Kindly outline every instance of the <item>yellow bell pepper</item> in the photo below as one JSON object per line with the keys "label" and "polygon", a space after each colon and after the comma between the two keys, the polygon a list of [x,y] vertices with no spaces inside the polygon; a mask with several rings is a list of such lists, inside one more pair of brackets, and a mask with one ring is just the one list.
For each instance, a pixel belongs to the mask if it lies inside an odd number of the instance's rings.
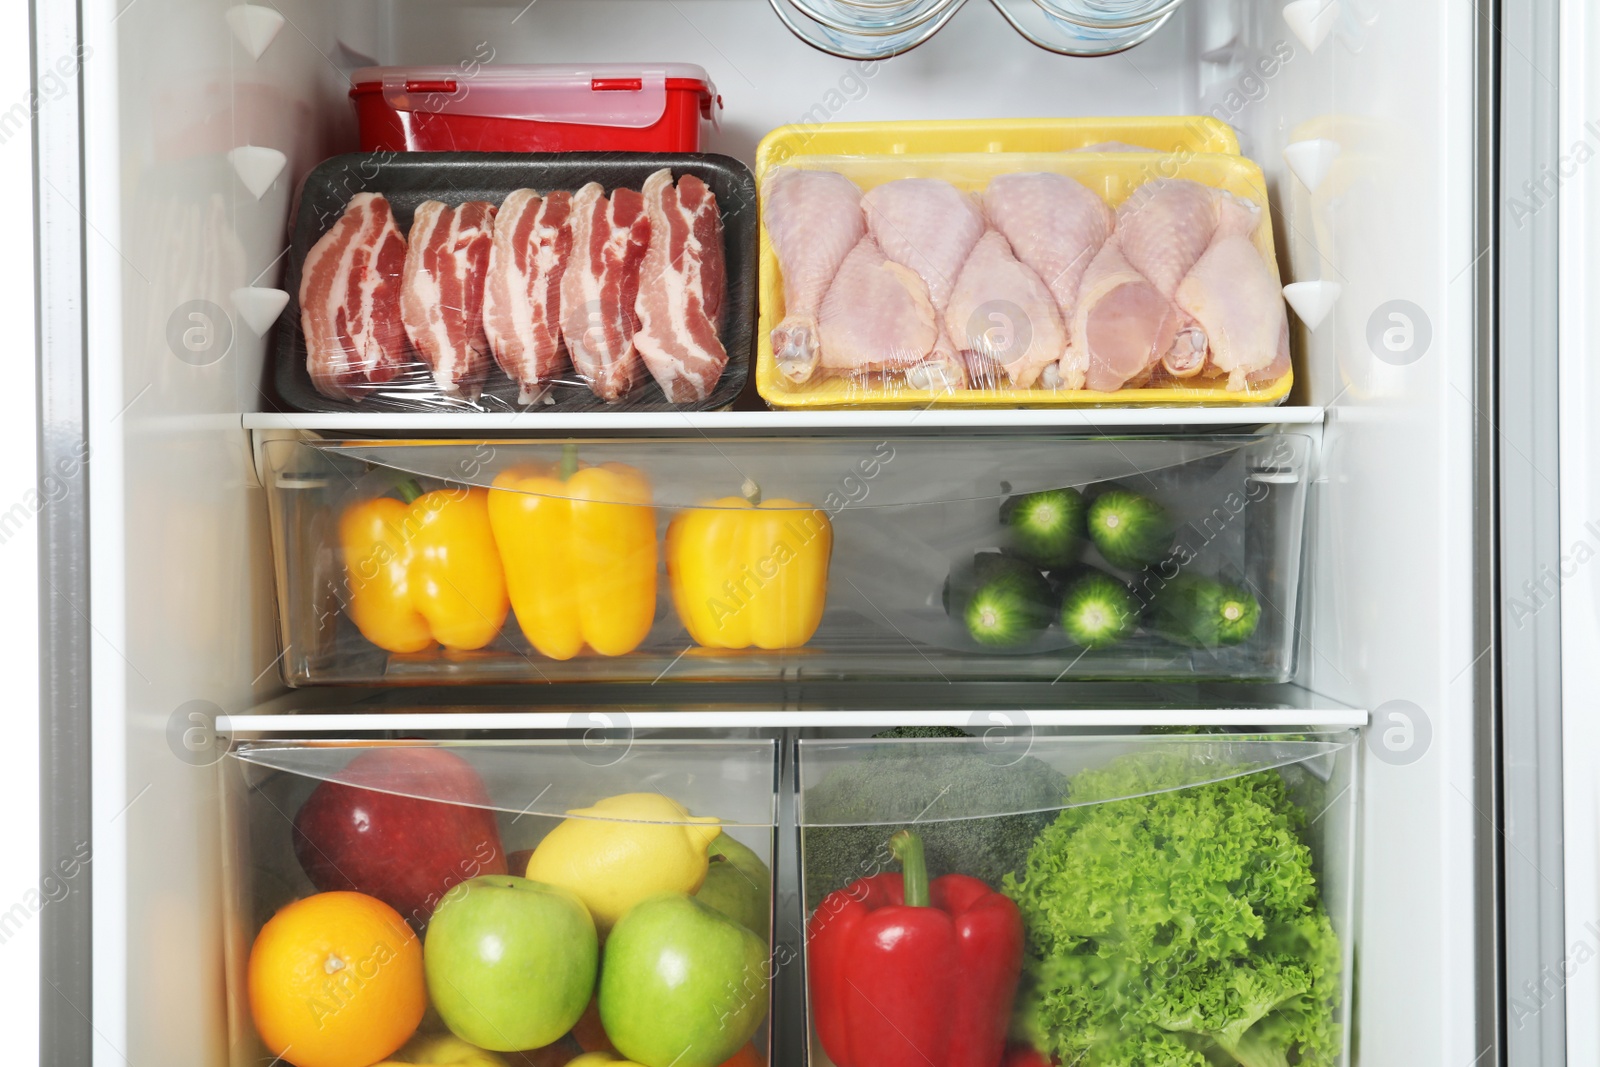
{"label": "yellow bell pepper", "polygon": [[704,647],[736,649],[753,645],[768,650],[798,648],[811,639],[820,623],[825,603],[833,531],[825,511],[782,498],[759,503],[759,492],[752,492],[749,499],[730,496],[680,513],[669,525],[667,536],[668,568],[676,611],[694,640]]}
{"label": "yellow bell pepper", "polygon": [[473,650],[487,645],[498,635],[509,609],[506,583],[489,524],[486,490],[457,487],[422,493],[414,481],[399,487],[406,500],[383,497],[357,501],[344,509],[339,522],[339,537],[349,587],[347,612],[365,638],[379,647],[395,653],[420,652],[438,643],[455,650]]}
{"label": "yellow bell pepper", "polygon": [[650,484],[638,470],[618,464],[579,467],[574,446],[567,446],[560,467],[523,465],[501,472],[489,493],[489,516],[507,577],[511,602],[523,634],[538,652],[555,660],[568,660],[588,646],[605,657],[632,652],[647,636],[655,617],[658,561],[655,520]]}

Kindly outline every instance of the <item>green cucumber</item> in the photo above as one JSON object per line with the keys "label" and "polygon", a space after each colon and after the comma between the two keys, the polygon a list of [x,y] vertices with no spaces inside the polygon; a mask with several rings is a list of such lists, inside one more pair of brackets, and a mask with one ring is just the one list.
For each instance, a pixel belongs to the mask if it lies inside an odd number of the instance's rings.
{"label": "green cucumber", "polygon": [[1256,596],[1240,586],[1201,576],[1179,575],[1154,593],[1148,622],[1153,630],[1170,641],[1189,647],[1212,648],[1237,645],[1251,638],[1259,625],[1261,610]]}
{"label": "green cucumber", "polygon": [[1012,648],[1030,643],[1048,628],[1053,612],[1054,599],[1049,584],[1037,570],[1024,561],[991,552],[977,554],[971,563],[959,565],[952,572],[945,586],[944,601],[947,614],[961,623],[975,642],[993,648]]}
{"label": "green cucumber", "polygon": [[1107,648],[1118,643],[1133,633],[1139,623],[1139,602],[1125,583],[1105,573],[1092,569],[1073,580],[1063,589],[1060,614],[1062,628],[1068,640],[1074,645],[1091,650]]}
{"label": "green cucumber", "polygon": [[1085,537],[1086,503],[1082,494],[1074,488],[1062,488],[1025,494],[1009,498],[1000,506],[999,521],[1009,529],[1009,547],[1023,558],[1041,567],[1058,567],[1073,563],[1080,555]]}
{"label": "green cucumber", "polygon": [[1169,512],[1158,502],[1129,490],[1117,488],[1102,493],[1089,506],[1087,520],[1088,534],[1103,558],[1114,567],[1135,571],[1161,562],[1171,551],[1177,527]]}

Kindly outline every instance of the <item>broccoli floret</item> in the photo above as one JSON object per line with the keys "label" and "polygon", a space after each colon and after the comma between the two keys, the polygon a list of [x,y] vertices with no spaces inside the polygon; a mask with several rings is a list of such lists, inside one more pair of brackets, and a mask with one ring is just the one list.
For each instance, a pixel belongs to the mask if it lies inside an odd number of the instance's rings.
{"label": "broccoli floret", "polygon": [[1238,1063],[1243,1067],[1319,1067],[1338,1060],[1339,945],[1319,896],[1310,851],[1302,838],[1304,818],[1277,772],[1258,772],[1216,781],[1217,766],[1200,769],[1191,755],[1161,752],[1128,755],[1072,778],[1069,806],[1040,835],[1021,874],[1008,877],[1004,887],[1023,911],[1028,941],[1021,1028],[1037,1047],[1083,1066]]}
{"label": "broccoli floret", "polygon": [[1142,735],[1151,736],[1171,735],[1176,736],[1187,736],[1199,734],[1224,734],[1229,732],[1228,727],[1218,726],[1160,725],[1147,725],[1139,728],[1138,732]]}
{"label": "broccoli floret", "polygon": [[[1021,869],[1035,836],[1051,822],[1066,792],[1066,778],[1033,756],[1001,764],[964,745],[882,746],[867,759],[835,768],[821,782],[807,790],[804,798],[803,863],[807,906],[814,909],[827,894],[872,874],[896,869],[886,846],[891,834],[913,824],[922,838],[930,878],[949,873],[968,874],[997,888],[1005,875]],[[906,823],[881,824],[892,813],[907,813]],[[972,813],[1019,813],[973,818]]]}
{"label": "broccoli floret", "polygon": [[929,739],[966,738],[972,736],[965,730],[955,727],[933,726],[901,726],[883,730],[872,735],[874,739]]}

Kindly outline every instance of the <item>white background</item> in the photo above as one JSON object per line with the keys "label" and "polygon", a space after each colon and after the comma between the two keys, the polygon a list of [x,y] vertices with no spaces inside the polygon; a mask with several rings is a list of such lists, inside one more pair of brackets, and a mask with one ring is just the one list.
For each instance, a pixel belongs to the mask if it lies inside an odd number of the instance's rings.
{"label": "white background", "polygon": [[[25,899],[38,886],[39,820],[37,604],[37,541],[32,524],[0,544],[0,676],[6,693],[0,712],[3,731],[0,753],[0,913]],[[25,127],[0,142],[0,206],[5,210],[4,255],[0,257],[0,358],[4,364],[0,401],[0,514],[22,500],[36,483],[35,312],[32,274],[34,257],[31,128]],[[0,1029],[6,1036],[8,1062],[38,1063],[39,915],[35,914],[0,946]],[[31,78],[29,9],[25,3],[0,4],[0,113],[28,99]]]}

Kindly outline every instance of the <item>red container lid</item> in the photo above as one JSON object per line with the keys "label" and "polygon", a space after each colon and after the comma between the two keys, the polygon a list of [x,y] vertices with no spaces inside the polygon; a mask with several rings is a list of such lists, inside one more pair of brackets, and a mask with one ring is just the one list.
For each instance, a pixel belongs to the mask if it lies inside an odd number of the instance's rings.
{"label": "red container lid", "polygon": [[705,69],[693,64],[615,64],[559,65],[538,64],[485,66],[369,67],[353,72],[351,97],[379,92],[393,110],[642,129],[655,125],[666,112],[668,90],[698,92],[702,117],[716,124],[721,103]]}

